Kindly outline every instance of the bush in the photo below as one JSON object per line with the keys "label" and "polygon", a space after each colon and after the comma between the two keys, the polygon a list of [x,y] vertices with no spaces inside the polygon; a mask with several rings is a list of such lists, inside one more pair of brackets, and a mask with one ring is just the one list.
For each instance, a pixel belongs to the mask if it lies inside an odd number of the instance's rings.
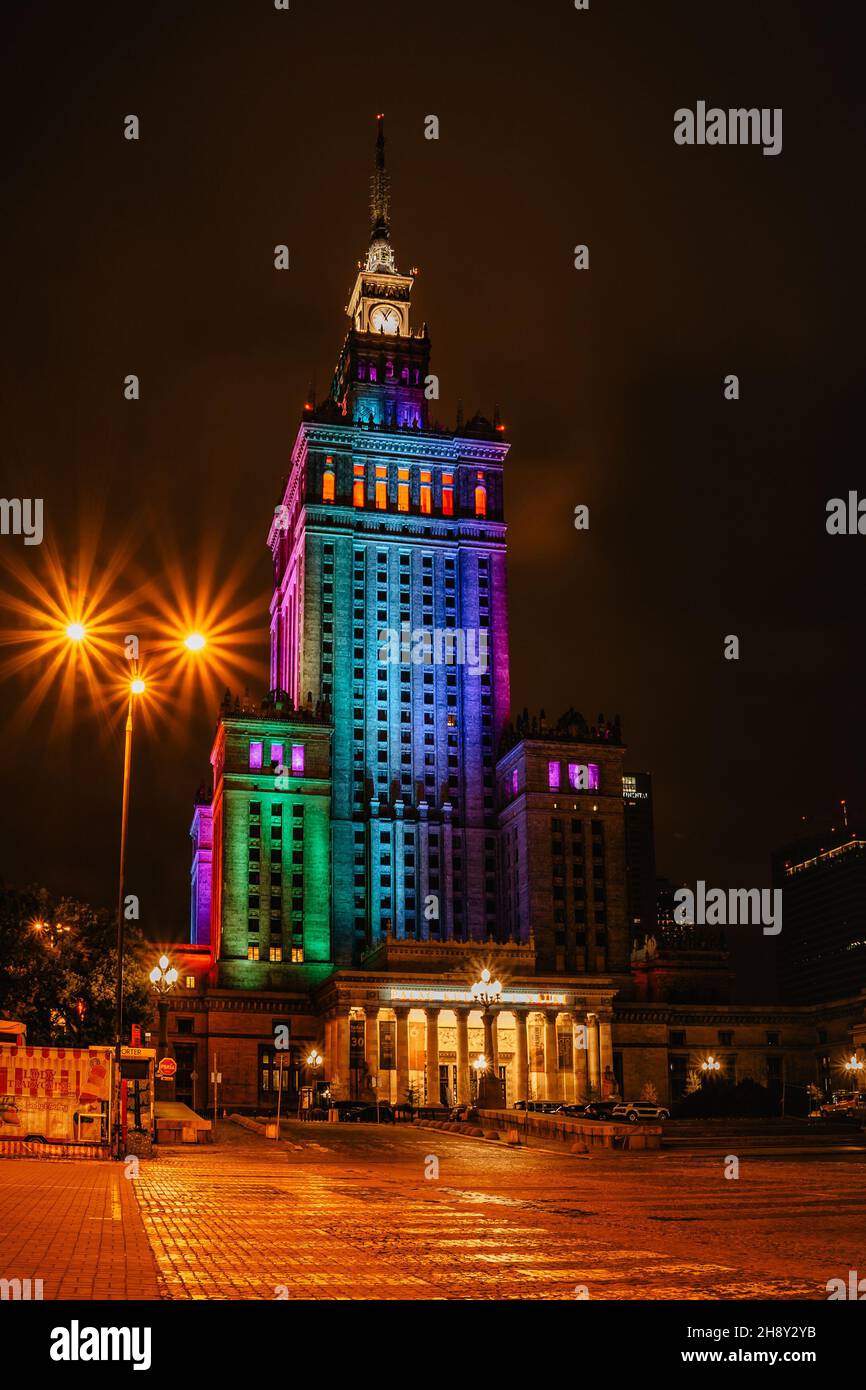
{"label": "bush", "polygon": [[673,1107],[676,1118],[768,1117],[776,1112],[767,1088],[748,1078],[735,1085],[720,1079],[704,1078],[699,1088],[683,1098]]}

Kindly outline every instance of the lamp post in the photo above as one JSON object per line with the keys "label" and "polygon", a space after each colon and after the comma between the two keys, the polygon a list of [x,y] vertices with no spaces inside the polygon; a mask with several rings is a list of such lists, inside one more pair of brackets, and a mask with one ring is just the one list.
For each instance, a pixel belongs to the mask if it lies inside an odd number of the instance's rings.
{"label": "lamp post", "polygon": [[[854,1052],[850,1059],[845,1064],[845,1070],[851,1079],[852,1086],[855,1092],[855,1096],[860,1097],[860,1087],[862,1074],[866,1065]],[[855,1107],[859,1104],[855,1099]]]}
{"label": "lamp post", "polygon": [[710,1055],[701,1065],[702,1071],[708,1074],[719,1072],[721,1068],[721,1063]]}
{"label": "lamp post", "polygon": [[[128,828],[132,749],[135,703],[145,692],[146,686],[139,669],[137,641],[134,656],[130,657],[130,674],[127,691],[127,713],[125,727],[116,926],[116,959],[114,1047],[115,1076],[119,1087],[121,1071],[123,1024],[123,995],[125,928],[124,903],[126,854]],[[86,646],[89,635],[84,621],[74,620],[65,627],[65,637],[74,646]],[[183,644],[190,653],[200,653],[206,645],[206,638],[200,632],[191,632],[183,640]],[[114,1127],[115,1158],[122,1159],[123,1124],[118,1103]]]}
{"label": "lamp post", "polygon": [[[493,1018],[493,1006],[499,1002],[502,992],[501,981],[492,979],[490,970],[486,968],[481,971],[480,979],[471,985],[470,992],[473,1001],[480,1007],[484,1034],[484,1054],[474,1063],[478,1081],[478,1104],[480,1108],[498,1108],[503,1104],[502,1086],[499,1078],[492,1075],[492,1063],[495,1055],[494,1051],[492,1026]],[[478,1067],[478,1062],[483,1062],[483,1069]]]}
{"label": "lamp post", "polygon": [[[127,715],[125,727],[120,846],[117,910],[116,938],[115,1041],[116,1076],[120,1077],[123,1016],[123,961],[125,928],[124,905],[125,869],[133,728],[133,716],[135,700],[144,693],[145,683],[138,673],[137,662],[133,662],[133,672],[129,684]],[[118,1109],[115,1131],[118,1158],[123,1157],[120,1151],[121,1123]]]}
{"label": "lamp post", "polygon": [[[308,1108],[312,1111],[313,1105],[313,1091],[315,1084],[315,1074],[319,1066],[321,1066],[323,1060],[321,1055],[313,1048],[305,1059],[305,1066],[313,1072],[313,1076],[312,1085],[308,1086],[310,1094],[310,1104]],[[298,1114],[300,1119],[302,1098],[299,1094],[299,1107]]]}
{"label": "lamp post", "polygon": [[[178,980],[178,970],[171,965],[168,957],[163,954],[159,959],[158,964],[151,970],[149,978],[158,996],[159,1034],[158,1049],[161,1057],[166,1056],[168,1051],[168,1030],[167,1026],[169,1002],[167,996]],[[162,1079],[157,1075],[157,1080],[170,1089],[170,1093],[164,1094],[163,1099],[174,1100],[174,1082],[172,1078]]]}

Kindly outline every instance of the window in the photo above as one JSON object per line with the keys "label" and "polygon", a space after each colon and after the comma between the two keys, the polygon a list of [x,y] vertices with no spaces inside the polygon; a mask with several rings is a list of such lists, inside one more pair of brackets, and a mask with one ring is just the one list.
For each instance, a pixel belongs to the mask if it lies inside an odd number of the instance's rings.
{"label": "window", "polygon": [[247,958],[250,961],[259,961],[259,947],[257,943],[248,945]]}
{"label": "window", "polygon": [[353,472],[353,505],[357,508],[364,508],[365,474],[365,470],[363,462],[359,463],[355,462]]}
{"label": "window", "polygon": [[284,760],[284,744],[281,742],[271,742],[270,747],[270,761],[272,766],[276,765],[282,769]]}
{"label": "window", "polygon": [[187,974],[185,978],[185,987],[190,990],[195,989],[195,976],[191,974]]}
{"label": "window", "polygon": [[548,766],[548,781],[549,789],[554,790],[559,790],[560,786],[561,767],[559,761],[549,761]]}
{"label": "window", "polygon": [[442,513],[446,516],[452,516],[454,512],[453,481],[453,473],[443,473],[442,478]]}
{"label": "window", "polygon": [[399,467],[398,470],[398,511],[403,512],[409,512],[409,472],[408,468]]}
{"label": "window", "polygon": [[375,503],[376,509],[383,510],[387,509],[387,465],[376,465],[375,472]]}
{"label": "window", "polygon": [[322,496],[323,502],[330,503],[334,503],[335,493],[335,475],[332,466],[327,466],[327,464],[332,464],[330,457],[326,462],[326,467],[323,475]]}
{"label": "window", "polygon": [[249,749],[249,767],[252,769],[260,769],[262,766],[263,750],[263,743],[260,741],[251,741]]}
{"label": "window", "polygon": [[671,1047],[681,1048],[686,1046],[686,1034],[685,1030],[670,1030],[669,1042]]}
{"label": "window", "polygon": [[291,766],[293,775],[303,775],[305,768],[305,745],[293,745]]}
{"label": "window", "polygon": [[432,507],[432,497],[431,474],[430,470],[422,470],[420,474],[420,505],[422,514],[427,515],[431,513]]}
{"label": "window", "polygon": [[291,959],[293,963],[302,963],[304,959],[304,951],[302,947],[293,946],[291,949]]}
{"label": "window", "polygon": [[573,763],[568,763],[568,769],[569,785],[573,790],[580,791],[588,790],[597,791],[599,787],[599,765],[591,764],[586,765]]}
{"label": "window", "polygon": [[176,1020],[176,1029],[178,1034],[184,1034],[188,1035],[194,1033],[194,1019],[191,1017],[178,1017]]}
{"label": "window", "polygon": [[282,949],[281,945],[272,945],[269,948],[269,959],[271,963],[282,962]]}
{"label": "window", "polygon": [[733,1046],[733,1042],[734,1036],[733,1031],[720,1030],[718,1034],[718,1041],[720,1046],[730,1047]]}
{"label": "window", "polygon": [[480,471],[476,474],[477,480],[477,484],[475,490],[475,513],[476,517],[485,517],[487,510],[487,491],[484,482],[484,473]]}

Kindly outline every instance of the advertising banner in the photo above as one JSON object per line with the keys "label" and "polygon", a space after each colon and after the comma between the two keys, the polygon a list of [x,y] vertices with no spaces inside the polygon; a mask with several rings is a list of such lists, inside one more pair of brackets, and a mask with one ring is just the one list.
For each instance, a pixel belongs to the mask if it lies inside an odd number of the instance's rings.
{"label": "advertising banner", "polygon": [[24,1139],[32,1135],[51,1141],[99,1140],[103,1135],[103,1104],[108,1104],[110,1079],[110,1048],[74,1049],[31,1046],[19,1047],[0,1045],[0,1139]]}

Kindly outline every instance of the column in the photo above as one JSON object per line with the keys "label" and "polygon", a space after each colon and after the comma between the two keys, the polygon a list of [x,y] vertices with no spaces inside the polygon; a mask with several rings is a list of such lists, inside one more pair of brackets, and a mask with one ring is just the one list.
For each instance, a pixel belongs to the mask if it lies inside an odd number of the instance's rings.
{"label": "column", "polygon": [[468,1021],[469,1013],[468,1009],[455,1007],[457,1048],[457,1098],[458,1104],[464,1104],[469,1102],[471,1097],[468,1045]]}
{"label": "column", "polygon": [[351,1093],[353,1078],[349,1064],[349,1012],[345,1010],[338,1015],[334,1031],[336,1046],[335,1073],[343,1098],[352,1098]]}
{"label": "column", "polygon": [[493,1016],[489,1008],[482,1010],[483,1036],[484,1038],[484,1055],[488,1068],[492,1068],[494,1056],[493,1021]]}
{"label": "column", "polygon": [[440,1101],[439,1068],[439,1007],[425,1009],[426,1025],[426,1105],[438,1105]]}
{"label": "column", "polygon": [[556,1013],[547,1013],[545,1017],[545,1053],[546,1099],[550,1101],[559,1100],[557,1061]]}
{"label": "column", "polygon": [[585,1103],[588,1098],[588,1090],[589,1086],[587,1064],[587,1029],[578,1016],[572,1016],[573,1036],[573,1066],[575,1103]]}
{"label": "column", "polygon": [[515,1021],[515,1100],[525,1100],[529,1098],[528,1047],[527,1036],[527,1017],[522,1011],[512,1010]]}
{"label": "column", "polygon": [[599,1016],[599,1037],[600,1067],[602,1088],[605,1095],[612,1095],[616,1083],[613,1071],[613,1057],[612,1024],[610,1015]]}
{"label": "column", "polygon": [[588,1050],[588,1068],[590,1092],[593,1098],[601,1098],[599,1062],[599,1041],[596,1014],[589,1013],[586,1018]]}
{"label": "column", "polygon": [[396,1104],[401,1105],[406,1104],[409,1083],[408,1024],[409,1007],[394,1007],[396,1022]]}
{"label": "column", "polygon": [[378,1084],[373,1094],[378,1095],[380,1100],[385,1099],[379,1071],[378,1006],[368,1006],[364,1008],[365,1018],[365,1060],[367,1067],[368,1083],[372,1086],[372,1078],[376,1078]]}

